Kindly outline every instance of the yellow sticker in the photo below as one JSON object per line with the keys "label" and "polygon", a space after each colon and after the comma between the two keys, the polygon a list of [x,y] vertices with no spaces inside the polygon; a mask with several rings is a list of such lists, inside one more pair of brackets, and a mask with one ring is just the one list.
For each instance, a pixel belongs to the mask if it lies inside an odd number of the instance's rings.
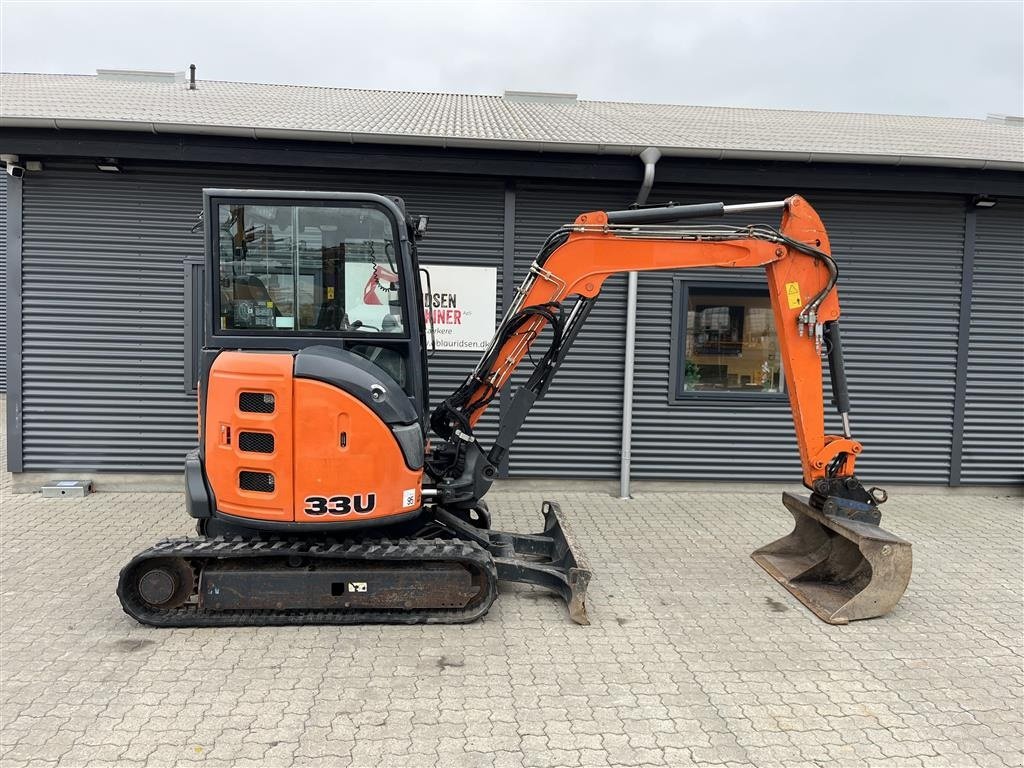
{"label": "yellow sticker", "polygon": [[789,309],[794,309],[802,307],[802,299],[799,284],[796,282],[786,283],[786,289],[788,305]]}
{"label": "yellow sticker", "polygon": [[333,286],[327,286],[327,300],[333,300],[335,296],[335,290]]}
{"label": "yellow sticker", "polygon": [[272,309],[274,305],[273,306],[273,301],[268,300],[266,303],[267,308],[271,308]]}

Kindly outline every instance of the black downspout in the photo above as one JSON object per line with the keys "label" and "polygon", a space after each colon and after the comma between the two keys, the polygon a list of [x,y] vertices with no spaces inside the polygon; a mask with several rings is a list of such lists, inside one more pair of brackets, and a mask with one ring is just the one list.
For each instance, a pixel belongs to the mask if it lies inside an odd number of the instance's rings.
{"label": "black downspout", "polygon": [[955,379],[949,482],[950,486],[961,486],[963,445],[963,432],[965,421],[965,408],[970,340],[970,324],[973,287],[977,210],[968,203],[964,221],[964,238],[957,350],[957,359]]}
{"label": "black downspout", "polygon": [[[619,499],[630,499],[631,459],[635,354],[636,316],[638,285],[638,272],[630,271],[627,278],[627,320],[624,343],[625,353],[623,375],[623,395],[620,449],[620,482]],[[657,147],[649,147],[641,152],[640,158],[644,165],[644,176],[636,201],[636,205],[645,205],[654,182],[656,165],[662,154]]]}
{"label": "black downspout", "polygon": [[7,471],[14,472],[23,472],[23,356],[22,352],[23,330],[22,305],[23,225],[23,178],[10,176],[7,180],[7,207],[8,211],[7,242],[7,308],[7,318],[8,380],[6,424],[8,446],[7,459]]}

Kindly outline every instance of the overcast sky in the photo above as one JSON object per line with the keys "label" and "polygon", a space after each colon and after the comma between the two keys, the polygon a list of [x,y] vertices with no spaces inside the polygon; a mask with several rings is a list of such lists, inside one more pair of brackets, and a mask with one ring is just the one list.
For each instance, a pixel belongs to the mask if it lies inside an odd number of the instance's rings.
{"label": "overcast sky", "polygon": [[991,112],[1024,115],[1024,2],[694,3],[374,3],[143,2],[111,3],[1,0],[0,68],[7,72],[94,73],[97,68],[180,70],[197,63],[199,78],[348,87],[500,94],[504,89],[573,92],[586,99],[982,117]]}

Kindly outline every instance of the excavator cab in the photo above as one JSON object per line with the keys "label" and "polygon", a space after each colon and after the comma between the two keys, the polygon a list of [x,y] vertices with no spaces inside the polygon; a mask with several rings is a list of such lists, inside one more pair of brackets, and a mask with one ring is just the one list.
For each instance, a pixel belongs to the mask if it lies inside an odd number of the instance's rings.
{"label": "excavator cab", "polygon": [[203,218],[206,224],[205,329],[199,376],[199,446],[185,457],[187,508],[202,538],[164,541],[135,557],[122,571],[118,591],[124,609],[138,621],[156,626],[322,623],[447,623],[472,621],[485,613],[496,598],[498,578],[540,585],[564,597],[576,621],[587,621],[583,602],[589,572],[576,557],[554,503],[543,506],[544,530],[533,536],[490,531],[486,504],[441,505],[436,487],[425,487],[428,392],[423,307],[415,243],[424,223],[409,219],[401,200],[373,194],[205,190]]}
{"label": "excavator cab", "polygon": [[204,194],[207,260],[206,331],[201,359],[200,400],[200,446],[188,459],[189,509],[204,534],[251,528],[282,531],[386,522],[414,517],[420,508],[425,440],[424,412],[428,394],[413,227],[400,200],[371,194],[334,193],[326,194],[209,190]]}

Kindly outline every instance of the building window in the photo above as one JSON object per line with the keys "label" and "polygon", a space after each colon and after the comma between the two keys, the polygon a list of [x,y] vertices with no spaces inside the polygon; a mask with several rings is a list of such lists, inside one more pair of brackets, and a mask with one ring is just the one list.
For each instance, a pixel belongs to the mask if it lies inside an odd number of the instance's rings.
{"label": "building window", "polygon": [[755,398],[780,397],[784,391],[782,364],[767,287],[762,284],[696,282],[676,279],[673,314],[675,319],[672,356],[674,399],[679,400],[703,397]]}

